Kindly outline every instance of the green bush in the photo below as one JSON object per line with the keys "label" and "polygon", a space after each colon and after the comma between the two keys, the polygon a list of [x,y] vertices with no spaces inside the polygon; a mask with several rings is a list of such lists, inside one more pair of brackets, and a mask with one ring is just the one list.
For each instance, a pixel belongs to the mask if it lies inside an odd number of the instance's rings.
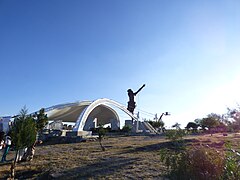
{"label": "green bush", "polygon": [[197,180],[214,179],[221,179],[224,172],[224,155],[223,153],[210,148],[204,147],[197,148],[193,147],[193,148],[182,151],[178,151],[178,150],[175,151],[166,149],[162,149],[160,152],[161,161],[165,163],[168,168],[169,172],[169,178],[172,179],[190,180],[191,179]]}
{"label": "green bush", "polygon": [[161,128],[161,130],[164,126],[164,122],[162,120],[158,121],[153,121],[149,120],[148,123],[150,124],[155,128]]}
{"label": "green bush", "polygon": [[122,130],[123,132],[127,132],[127,133],[131,131],[131,127],[128,125],[124,125],[126,126],[123,126]]}
{"label": "green bush", "polygon": [[98,136],[100,146],[101,146],[102,151],[105,151],[105,148],[102,144],[102,140],[106,133],[106,131],[102,125],[101,124],[98,128],[98,134],[99,138]]}
{"label": "green bush", "polygon": [[180,129],[172,130],[174,129],[170,130],[167,130],[165,136],[166,134],[166,138],[171,140],[172,141],[176,141],[180,140],[186,135],[185,130]]}
{"label": "green bush", "polygon": [[37,132],[36,131],[36,125],[35,121],[32,116],[27,115],[27,111],[25,107],[20,111],[20,115],[14,119],[13,127],[12,127],[11,131],[10,131],[13,143],[14,148],[17,150],[31,146],[35,141]]}
{"label": "green bush", "polygon": [[225,161],[224,172],[223,179],[240,179],[240,153],[232,148],[230,144],[228,144],[226,145],[227,149]]}
{"label": "green bush", "polygon": [[99,139],[103,139],[103,137],[104,137],[106,133],[106,129],[104,129],[104,128],[101,124],[98,128],[98,133]]}

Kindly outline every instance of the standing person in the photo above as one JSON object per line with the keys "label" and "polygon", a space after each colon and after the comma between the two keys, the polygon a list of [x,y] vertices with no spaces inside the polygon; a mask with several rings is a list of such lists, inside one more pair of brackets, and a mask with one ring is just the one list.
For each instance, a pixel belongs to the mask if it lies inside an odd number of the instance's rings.
{"label": "standing person", "polygon": [[5,147],[1,162],[2,162],[6,161],[6,157],[10,149],[11,143],[11,138],[8,134],[5,139]]}
{"label": "standing person", "polygon": [[4,148],[4,132],[0,132],[0,150]]}
{"label": "standing person", "polygon": [[4,140],[0,140],[0,150],[4,148]]}

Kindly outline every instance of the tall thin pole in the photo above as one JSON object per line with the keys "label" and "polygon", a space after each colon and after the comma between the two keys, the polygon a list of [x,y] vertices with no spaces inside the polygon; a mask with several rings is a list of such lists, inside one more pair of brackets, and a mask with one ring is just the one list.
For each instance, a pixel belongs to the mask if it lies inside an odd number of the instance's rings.
{"label": "tall thin pole", "polygon": [[137,121],[136,128],[136,132],[138,132],[139,126],[139,112],[138,110],[137,117]]}

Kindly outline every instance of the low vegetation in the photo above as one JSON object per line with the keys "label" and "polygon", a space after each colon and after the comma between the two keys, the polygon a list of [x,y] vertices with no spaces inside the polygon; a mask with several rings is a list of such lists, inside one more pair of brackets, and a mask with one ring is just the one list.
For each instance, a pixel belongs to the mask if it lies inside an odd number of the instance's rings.
{"label": "low vegetation", "polygon": [[[183,165],[188,166],[188,162],[192,162],[192,167],[182,175],[185,179],[189,179],[190,175],[196,177],[195,172],[199,169],[198,162],[205,163],[214,161],[206,167],[204,165],[206,171],[205,175],[197,177],[207,177],[209,171],[211,171],[211,177],[215,177],[224,175],[225,179],[235,179],[231,177],[239,177],[234,169],[238,168],[236,163],[239,162],[237,158],[237,154],[232,151],[239,152],[240,138],[240,134],[235,133],[224,136],[221,134],[193,136],[185,136],[182,140],[182,146],[176,146],[172,141],[167,139],[163,136],[129,136],[105,137],[104,143],[105,151],[99,148],[99,141],[90,141],[86,142],[69,144],[41,145],[36,147],[37,151],[35,157],[32,162],[22,162],[18,164],[17,168],[16,178],[21,179],[34,179],[38,177],[40,179],[50,179],[54,178],[59,179],[114,179],[118,178],[125,179],[175,179],[176,175],[181,174]],[[1,177],[5,178],[8,176],[10,167],[9,165],[1,165],[0,171]],[[175,165],[171,163],[167,164],[167,159],[174,161]],[[9,158],[14,155],[14,152],[10,152]],[[229,157],[228,159],[224,158],[220,159],[217,157]],[[231,143],[231,148],[225,145]],[[212,168],[217,170],[212,174]],[[163,155],[163,151],[168,152]],[[206,152],[210,155],[205,156]],[[222,156],[216,156],[220,154]]]}
{"label": "low vegetation", "polygon": [[177,149],[170,149],[172,150],[166,149],[162,149],[160,152],[161,157],[161,161],[165,163],[168,168],[169,172],[169,178],[174,179],[180,179],[184,180],[193,179],[199,180],[212,179],[219,179],[223,176],[224,170],[224,153],[221,151],[217,151],[217,150],[202,146],[198,147],[192,147],[188,149],[181,150]]}

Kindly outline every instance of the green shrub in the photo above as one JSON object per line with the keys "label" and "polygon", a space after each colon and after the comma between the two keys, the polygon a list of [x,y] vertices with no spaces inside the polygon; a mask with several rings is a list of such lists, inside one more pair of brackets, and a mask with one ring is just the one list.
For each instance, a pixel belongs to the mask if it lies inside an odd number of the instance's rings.
{"label": "green shrub", "polygon": [[102,140],[106,133],[106,131],[102,125],[101,124],[98,128],[98,135],[99,143],[101,147],[102,151],[105,151],[105,148],[102,144]]}
{"label": "green shrub", "polygon": [[16,151],[14,161],[11,166],[11,173],[10,175],[11,179],[14,179],[15,174],[15,170],[16,164],[19,158],[19,153],[20,149],[26,148],[30,146],[35,143],[37,133],[36,129],[36,123],[33,117],[29,115],[27,115],[27,110],[25,106],[20,112],[20,115],[15,118],[14,121],[13,126],[10,132],[10,137],[11,135],[12,139],[13,146]]}
{"label": "green shrub", "polygon": [[165,136],[166,134],[166,138],[172,140],[170,141],[175,141],[180,140],[186,135],[185,130],[179,129],[175,129],[177,130],[167,130]]}
{"label": "green shrub", "polygon": [[224,172],[223,179],[240,179],[240,153],[233,149],[232,148],[230,144],[228,144],[226,145],[227,149],[225,161]]}
{"label": "green shrub", "polygon": [[14,119],[13,127],[12,127],[11,131],[11,135],[13,143],[14,148],[17,150],[31,146],[35,141],[37,132],[36,131],[36,125],[35,121],[32,116],[27,115],[27,110],[25,107],[20,111],[20,115]]}
{"label": "green shrub", "polygon": [[131,127],[128,125],[124,125],[126,126],[123,126],[122,130],[123,132],[127,132],[127,133],[131,131]]}
{"label": "green shrub", "polygon": [[149,120],[148,123],[150,124],[155,128],[161,128],[161,130],[164,126],[165,125],[163,121],[162,120],[158,121],[153,121]]}
{"label": "green shrub", "polygon": [[192,148],[187,150],[181,151],[176,150],[176,151],[165,149],[161,150],[160,153],[161,161],[165,163],[168,168],[169,172],[169,178],[172,179],[190,180],[191,179],[197,180],[214,179],[221,179],[223,174],[224,166],[224,157],[223,153],[220,152],[213,149],[208,148],[204,147],[196,148]]}
{"label": "green shrub", "polygon": [[99,139],[101,139],[105,136],[106,132],[106,131],[102,125],[101,124],[98,128],[98,133]]}

